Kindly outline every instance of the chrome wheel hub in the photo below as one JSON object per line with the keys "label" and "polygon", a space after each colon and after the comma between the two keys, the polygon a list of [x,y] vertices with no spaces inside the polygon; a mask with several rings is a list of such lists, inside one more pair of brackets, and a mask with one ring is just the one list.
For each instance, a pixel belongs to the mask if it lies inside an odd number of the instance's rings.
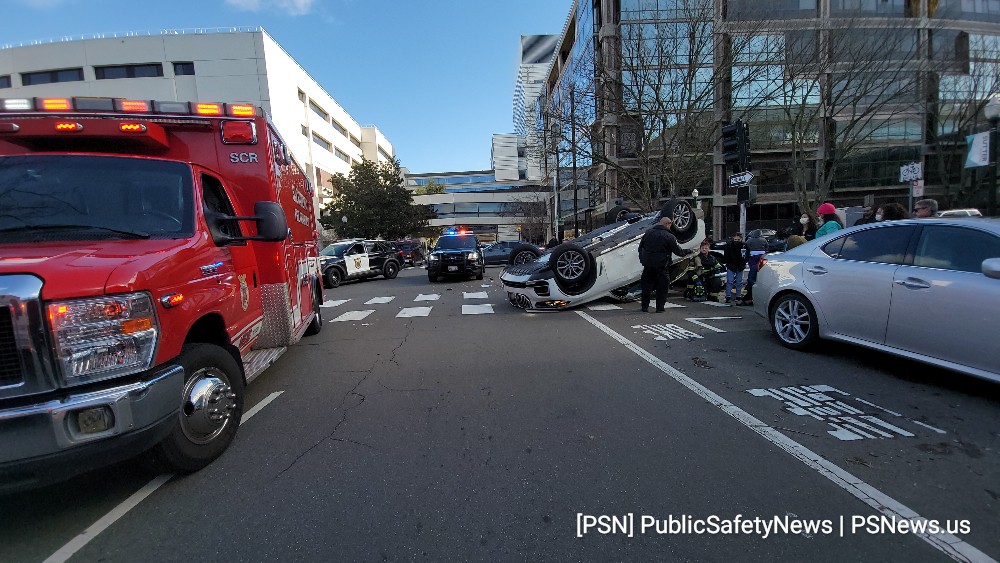
{"label": "chrome wheel hub", "polygon": [[194,374],[184,386],[184,401],[180,417],[181,428],[187,438],[194,443],[201,444],[208,443],[220,435],[229,423],[236,406],[236,395],[232,390],[225,373],[215,368],[203,368]]}
{"label": "chrome wheel hub", "polygon": [[585,257],[581,253],[574,251],[566,251],[558,259],[556,265],[556,269],[565,280],[574,280],[580,277],[583,273],[585,269],[586,263]]}
{"label": "chrome wheel hub", "polygon": [[803,341],[809,332],[811,324],[811,319],[808,311],[804,304],[796,300],[784,301],[775,311],[774,318],[774,326],[777,333],[784,341],[795,344]]}

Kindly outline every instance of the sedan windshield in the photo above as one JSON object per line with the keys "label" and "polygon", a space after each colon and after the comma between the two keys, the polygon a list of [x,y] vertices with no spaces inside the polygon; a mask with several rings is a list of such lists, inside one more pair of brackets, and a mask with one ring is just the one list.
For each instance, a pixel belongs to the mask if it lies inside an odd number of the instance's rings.
{"label": "sedan windshield", "polygon": [[338,243],[332,244],[326,247],[321,251],[321,255],[326,256],[333,256],[342,257],[347,249],[351,247],[355,243],[351,242],[346,243]]}
{"label": "sedan windshield", "polygon": [[436,245],[436,249],[469,249],[477,247],[477,240],[475,236],[471,235],[460,235],[456,236],[443,236],[439,238]]}
{"label": "sedan windshield", "polygon": [[193,235],[194,212],[191,168],[184,163],[149,159],[99,156],[32,155],[0,157],[0,235],[5,242],[101,240],[115,238],[187,238]]}

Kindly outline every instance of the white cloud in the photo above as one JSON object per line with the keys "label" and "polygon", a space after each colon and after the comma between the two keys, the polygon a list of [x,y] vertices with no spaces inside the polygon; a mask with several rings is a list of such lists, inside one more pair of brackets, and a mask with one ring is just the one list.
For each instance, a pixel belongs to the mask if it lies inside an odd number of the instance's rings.
{"label": "white cloud", "polygon": [[[309,13],[312,7],[314,0],[277,0],[277,2],[269,3],[268,8],[273,11],[290,15],[303,15]],[[239,10],[252,11],[259,11],[263,8],[261,0],[225,0],[226,4]],[[60,1],[58,0],[34,0],[45,2]]]}

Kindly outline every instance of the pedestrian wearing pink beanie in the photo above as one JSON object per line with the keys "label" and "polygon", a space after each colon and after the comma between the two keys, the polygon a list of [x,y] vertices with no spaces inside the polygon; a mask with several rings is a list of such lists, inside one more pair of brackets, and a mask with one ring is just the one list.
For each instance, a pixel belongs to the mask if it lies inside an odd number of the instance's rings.
{"label": "pedestrian wearing pink beanie", "polygon": [[819,206],[816,211],[822,221],[822,225],[816,232],[815,238],[819,238],[843,228],[843,225],[836,213],[836,209],[833,204],[826,202]]}

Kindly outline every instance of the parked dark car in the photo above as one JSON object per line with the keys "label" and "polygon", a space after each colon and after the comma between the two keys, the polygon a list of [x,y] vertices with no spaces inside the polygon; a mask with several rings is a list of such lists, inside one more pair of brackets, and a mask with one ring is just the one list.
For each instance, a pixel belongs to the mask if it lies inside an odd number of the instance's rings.
{"label": "parked dark car", "polygon": [[427,258],[427,269],[429,281],[434,282],[441,276],[451,276],[474,277],[480,280],[484,278],[485,263],[478,238],[472,234],[448,234],[440,237]]}
{"label": "parked dark car", "polygon": [[426,253],[424,243],[419,240],[400,240],[395,243],[400,261],[404,265],[409,265],[414,266],[423,264]]}
{"label": "parked dark car", "polygon": [[530,262],[545,252],[545,247],[529,244],[523,241],[511,241],[507,240],[493,243],[483,248],[484,259],[487,265],[502,265],[509,264],[514,250],[523,247],[520,251],[529,251],[519,263]]}
{"label": "parked dark car", "polygon": [[326,287],[333,288],[338,287],[342,281],[383,275],[386,279],[395,278],[401,268],[396,246],[388,241],[355,239],[335,242],[322,250],[319,257],[321,270]]}

